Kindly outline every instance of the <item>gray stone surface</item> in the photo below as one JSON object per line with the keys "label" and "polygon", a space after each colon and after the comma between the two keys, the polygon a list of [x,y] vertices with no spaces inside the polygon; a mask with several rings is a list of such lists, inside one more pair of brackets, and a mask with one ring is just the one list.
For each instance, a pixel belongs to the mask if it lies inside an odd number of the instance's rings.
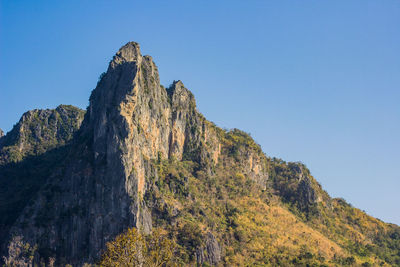
{"label": "gray stone surface", "polygon": [[216,266],[221,260],[221,248],[213,234],[209,232],[206,237],[205,240],[205,247],[197,249],[196,256],[197,263],[201,265],[204,263],[207,263],[213,266]]}

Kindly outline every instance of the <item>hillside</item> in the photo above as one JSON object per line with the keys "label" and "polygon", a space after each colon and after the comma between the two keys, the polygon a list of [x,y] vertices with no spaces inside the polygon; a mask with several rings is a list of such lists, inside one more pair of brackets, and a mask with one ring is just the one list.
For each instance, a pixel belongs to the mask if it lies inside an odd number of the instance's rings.
{"label": "hillside", "polygon": [[11,132],[0,139],[0,205],[2,255],[8,256],[8,248],[19,242],[29,245],[28,253],[34,262],[48,264],[54,260],[57,267],[69,264],[75,266],[98,262],[106,244],[130,227],[136,227],[144,233],[150,233],[154,227],[161,229],[178,245],[174,257],[180,265],[227,266],[400,266],[400,228],[371,217],[340,199],[332,199],[321,187],[304,164],[286,161],[267,156],[248,134],[236,129],[225,131],[213,124],[197,111],[194,97],[181,81],[174,81],[167,89],[160,84],[157,67],[150,56],[142,56],[138,43],[130,42],[121,48],[115,55],[90,96],[90,103],[86,113],[72,106],[60,106],[56,110],[32,111],[25,114]]}

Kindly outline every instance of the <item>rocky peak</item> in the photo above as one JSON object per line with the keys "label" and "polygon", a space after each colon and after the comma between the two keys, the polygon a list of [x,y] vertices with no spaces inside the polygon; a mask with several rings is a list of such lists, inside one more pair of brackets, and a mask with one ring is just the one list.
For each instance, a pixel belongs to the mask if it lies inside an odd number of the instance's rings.
{"label": "rocky peak", "polygon": [[142,56],[141,57],[140,47],[138,43],[134,42],[128,42],[127,44],[120,48],[113,58],[109,66],[113,68],[124,63],[129,62],[136,62],[141,60]]}
{"label": "rocky peak", "polygon": [[173,82],[167,90],[168,93],[171,97],[175,92],[180,93],[182,91],[187,90],[184,86],[183,82],[180,80],[176,80],[178,81],[173,81]]}
{"label": "rocky peak", "polygon": [[178,80],[179,81],[174,81],[170,87],[167,90],[169,97],[170,97],[173,108],[187,109],[191,108],[193,109],[196,107],[194,95],[186,88],[185,87],[182,81]]}
{"label": "rocky peak", "polygon": [[2,129],[0,129],[0,138],[4,136],[4,133]]}
{"label": "rocky peak", "polygon": [[[71,150],[70,156],[65,159],[65,170],[53,170],[55,178],[49,179],[47,187],[60,187],[60,193],[54,194],[54,209],[45,210],[40,204],[45,194],[40,194],[33,205],[34,212],[22,215],[16,225],[19,233],[31,244],[35,244],[42,239],[41,247],[56,251],[62,251],[64,257],[69,259],[73,262],[92,261],[98,257],[107,242],[128,227],[135,226],[147,232],[151,232],[152,224],[151,214],[143,198],[149,186],[150,178],[156,176],[152,159],[173,157],[181,160],[185,145],[189,143],[189,121],[197,122],[197,114],[194,109],[187,111],[194,101],[193,95],[178,82],[174,86],[173,100],[169,99],[166,89],[160,85],[158,70],[151,57],[141,55],[138,44],[131,42],[122,47],[116,54],[111,62],[107,71],[101,78],[91,95],[90,102],[81,130]],[[41,214],[47,214],[50,219],[39,225],[34,224],[22,227],[18,225],[32,216],[32,221]],[[63,226],[56,231],[50,229],[61,220]],[[64,235],[73,229],[73,235]],[[55,246],[62,243],[62,247]]]}

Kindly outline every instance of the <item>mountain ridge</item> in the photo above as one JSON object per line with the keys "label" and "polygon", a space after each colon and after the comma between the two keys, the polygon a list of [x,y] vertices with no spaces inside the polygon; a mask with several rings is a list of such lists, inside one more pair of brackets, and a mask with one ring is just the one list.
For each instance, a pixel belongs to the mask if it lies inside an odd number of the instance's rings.
{"label": "mountain ridge", "polygon": [[[58,265],[69,263],[78,266],[86,262],[97,262],[106,243],[129,227],[137,227],[148,234],[154,226],[162,226],[179,244],[179,256],[185,264],[240,265],[247,256],[256,263],[276,265],[305,263],[312,260],[322,265],[374,263],[385,264],[400,263],[396,252],[400,247],[400,229],[396,226],[383,223],[353,208],[341,200],[330,198],[303,164],[286,162],[267,156],[248,134],[236,129],[225,131],[208,121],[197,111],[194,96],[180,81],[175,81],[166,89],[160,83],[157,67],[150,56],[141,56],[139,44],[130,41],[116,53],[90,96],[90,103],[82,123],[79,127],[72,127],[69,137],[74,136],[68,143],[60,142],[62,153],[61,160],[46,168],[43,183],[29,202],[22,209],[11,227],[7,238],[2,238],[3,244],[13,244],[12,235],[18,236],[27,243],[39,246],[33,258],[36,264],[54,258]],[[54,146],[50,145],[32,156],[48,155]],[[378,246],[386,248],[392,256],[384,256]],[[0,178],[7,179],[6,173],[0,169]],[[24,155],[13,160],[24,162]],[[307,249],[307,240],[314,243]],[[292,234],[288,236],[279,229]]]}

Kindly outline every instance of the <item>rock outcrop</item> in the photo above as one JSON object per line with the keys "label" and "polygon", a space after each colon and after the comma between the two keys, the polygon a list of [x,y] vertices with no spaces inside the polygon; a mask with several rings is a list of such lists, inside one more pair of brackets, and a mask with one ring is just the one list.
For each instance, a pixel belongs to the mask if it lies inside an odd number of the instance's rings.
{"label": "rock outcrop", "polygon": [[0,129],[0,138],[4,136],[4,133],[2,129]]}
{"label": "rock outcrop", "polygon": [[323,202],[329,206],[330,201],[330,197],[321,187],[311,175],[310,172],[304,164],[296,162],[291,162],[287,163],[280,160],[272,160],[270,165],[272,173],[270,174],[271,180],[271,187],[275,189],[277,194],[281,196],[283,201],[288,203],[307,216],[311,214],[319,214],[318,203]]}
{"label": "rock outcrop", "polygon": [[196,252],[196,257],[197,263],[200,265],[204,265],[202,264],[207,263],[213,266],[216,266],[221,260],[222,253],[221,252],[221,248],[218,242],[212,233],[208,232],[205,238],[205,247],[203,248],[199,248]]}

